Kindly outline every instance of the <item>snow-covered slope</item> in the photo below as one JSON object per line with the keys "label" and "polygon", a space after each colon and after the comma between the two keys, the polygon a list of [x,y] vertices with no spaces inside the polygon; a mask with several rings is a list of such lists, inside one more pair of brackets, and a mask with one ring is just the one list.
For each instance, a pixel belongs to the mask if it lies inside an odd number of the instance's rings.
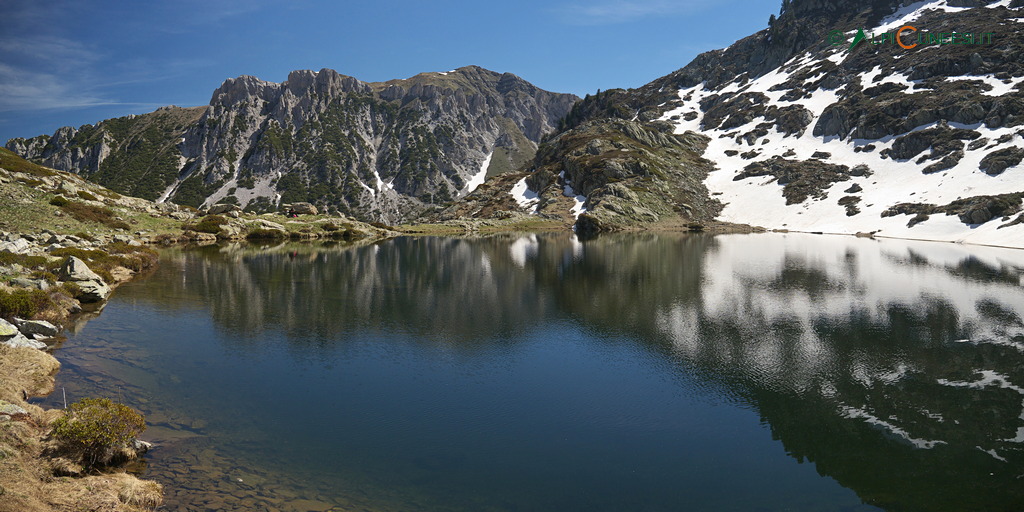
{"label": "snow-covered slope", "polygon": [[[951,6],[944,0],[905,5],[864,32],[870,37],[910,24],[942,32],[969,31],[984,27],[994,34],[993,43],[968,47],[923,45],[908,50],[893,44],[872,44],[870,39],[849,51],[847,44],[832,46],[823,42],[793,56],[780,66],[752,79],[747,72],[711,87],[706,81],[678,89],[678,98],[659,118],[674,123],[676,134],[693,130],[711,138],[703,156],[718,166],[705,182],[712,194],[724,204],[719,220],[780,229],[841,233],[874,232],[880,236],[1024,247],[1024,224],[1003,227],[1019,212],[1020,199],[1004,198],[1017,206],[1001,210],[976,197],[1024,192],[1024,111],[1024,75],[1018,62],[1022,9],[1009,9],[1009,0],[972,8]],[[942,208],[960,199],[961,204],[914,219],[923,204]],[[842,166],[823,173],[813,168],[801,173],[801,166],[818,163]],[[985,164],[1002,156],[1010,157],[1001,171]],[[946,59],[968,65],[948,69],[936,63]],[[784,189],[802,187],[807,194],[790,194]],[[858,30],[845,30],[849,42]]]}
{"label": "snow-covered slope", "polygon": [[[576,226],[593,232],[659,224],[705,230],[714,220],[781,230],[839,233],[872,233],[877,236],[946,241],[1024,248],[1024,37],[1024,0],[870,0],[855,3],[832,0],[789,0],[768,28],[721,49],[701,54],[687,66],[637,89],[604,91],[577,103],[559,125],[560,132],[541,145],[525,183],[529,189],[509,193],[538,193],[538,214],[550,215],[571,205],[556,200],[568,183],[586,198]],[[893,36],[907,25],[899,44]],[[951,40],[974,44],[931,44]]]}

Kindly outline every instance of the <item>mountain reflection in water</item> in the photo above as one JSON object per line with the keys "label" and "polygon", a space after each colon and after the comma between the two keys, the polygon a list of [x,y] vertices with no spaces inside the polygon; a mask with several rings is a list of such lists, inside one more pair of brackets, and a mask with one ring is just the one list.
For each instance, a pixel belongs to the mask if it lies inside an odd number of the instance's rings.
{"label": "mountain reflection in water", "polygon": [[[364,333],[393,333],[428,349],[457,355],[455,367],[477,357],[487,361],[519,346],[532,346],[523,333],[542,332],[552,340],[585,331],[589,343],[616,347],[628,341],[677,380],[652,385],[681,388],[703,400],[753,409],[792,459],[813,464],[818,473],[854,491],[862,502],[893,511],[1024,509],[1024,251],[919,242],[787,234],[696,236],[658,234],[607,236],[584,242],[562,234],[496,236],[484,238],[401,238],[369,246],[231,246],[167,251],[156,275],[120,288],[109,310],[121,302],[158,309],[166,315],[198,311],[212,318],[219,344],[235,353],[253,353],[279,343],[306,368],[338,364],[338,349]],[[566,377],[591,386],[583,367],[569,366]],[[650,497],[649,510],[663,510],[673,499]],[[641,429],[641,419],[620,419],[628,432]],[[686,482],[656,482],[657,486],[689,489]],[[75,338],[63,350],[74,366]],[[432,461],[430,471],[443,474],[448,463]],[[532,382],[538,403],[549,389]],[[116,321],[116,312],[109,311],[93,322]],[[597,399],[593,417],[608,414]],[[560,507],[580,505],[563,495]],[[758,504],[725,502],[740,510]],[[450,509],[473,508],[455,499]],[[631,443],[631,439],[602,439],[608,443]],[[714,455],[699,464],[715,465]],[[720,481],[722,495],[731,490]]]}

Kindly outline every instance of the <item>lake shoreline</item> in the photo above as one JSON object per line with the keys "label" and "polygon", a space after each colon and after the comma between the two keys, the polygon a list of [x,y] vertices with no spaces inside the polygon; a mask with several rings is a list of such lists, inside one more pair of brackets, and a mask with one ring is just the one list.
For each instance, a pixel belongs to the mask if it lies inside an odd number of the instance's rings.
{"label": "lake shoreline", "polygon": [[[0,468],[0,496],[22,512],[41,512],[53,510],[106,510],[129,512],[152,510],[162,502],[162,488],[158,483],[141,479],[114,466],[99,472],[86,471],[74,462],[46,453],[54,446],[49,437],[51,424],[65,414],[60,408],[45,409],[31,402],[33,398],[50,396],[54,391],[55,379],[62,365],[54,353],[62,347],[66,339],[61,333],[79,321],[99,314],[113,291],[120,285],[154,268],[158,261],[141,242],[120,235],[110,236],[108,245],[83,241],[69,243],[65,235],[52,234],[52,238],[60,238],[69,253],[113,260],[103,264],[93,263],[105,277],[101,278],[80,260],[76,271],[93,279],[75,281],[78,277],[61,273],[64,281],[50,282],[55,276],[31,270],[30,264],[52,258],[37,242],[45,242],[41,236],[21,235],[18,240],[30,240],[20,253],[4,253],[11,266],[4,267],[6,279],[1,287],[6,297],[14,297],[28,289],[38,298],[48,293],[48,300],[31,318],[46,318],[41,321],[16,321],[19,333],[0,344],[0,372],[4,377],[0,390],[0,404],[5,414],[0,414],[1,445],[5,459],[16,461]],[[133,443],[125,453],[130,458],[138,457],[148,449],[148,443]],[[69,298],[70,291],[87,288],[93,292]],[[129,254],[145,254],[134,265],[127,263]],[[73,287],[65,288],[62,282],[76,283]],[[75,257],[67,256],[64,267]],[[136,268],[128,268],[117,263],[128,264]]]}

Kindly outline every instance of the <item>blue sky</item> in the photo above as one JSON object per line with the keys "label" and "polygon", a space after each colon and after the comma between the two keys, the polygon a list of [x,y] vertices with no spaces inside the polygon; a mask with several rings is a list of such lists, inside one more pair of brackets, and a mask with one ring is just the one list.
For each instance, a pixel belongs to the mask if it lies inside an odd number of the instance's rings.
{"label": "blue sky", "polygon": [[0,0],[0,144],[13,137],[47,134],[64,125],[78,126],[128,114],[149,112],[163,105],[195,106],[207,104],[214,89],[227,78],[247,74],[278,83],[292,70],[330,68],[365,81],[381,81],[473,64],[501,72],[512,72],[547,90],[583,95],[601,89],[639,86],[682,67],[700,52],[723,47],[766,26],[769,15],[778,11],[781,0],[566,0],[494,2],[380,0],[372,2],[296,0],[274,1],[180,0],[164,2]]}

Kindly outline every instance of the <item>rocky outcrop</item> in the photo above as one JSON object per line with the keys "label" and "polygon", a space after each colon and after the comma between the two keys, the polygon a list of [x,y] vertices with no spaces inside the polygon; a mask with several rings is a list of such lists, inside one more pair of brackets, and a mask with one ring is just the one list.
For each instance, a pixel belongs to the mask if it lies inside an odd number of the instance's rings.
{"label": "rocky outcrop", "polygon": [[38,349],[46,348],[46,344],[27,337],[15,326],[0,317],[0,344],[13,348],[24,347]]}
{"label": "rocky outcrop", "polygon": [[8,140],[7,147],[20,155],[56,168],[77,172],[115,190],[154,200],[168,200],[194,207],[230,202],[252,211],[274,211],[282,203],[309,202],[328,212],[343,212],[358,218],[394,223],[432,209],[468,193],[475,179],[514,170],[532,157],[543,134],[550,132],[578,98],[544,91],[513,75],[470,66],[443,73],[424,73],[408,79],[369,84],[328,69],[293,71],[284,83],[271,83],[247,75],[227,80],[213,93],[209,106],[186,109],[167,107],[143,116],[131,116],[76,128],[64,127],[51,136]]}
{"label": "rocky outcrop", "polygon": [[74,256],[69,256],[60,269],[58,275],[61,280],[75,283],[81,289],[81,294],[77,298],[83,302],[97,302],[105,300],[110,295],[111,289],[103,280],[99,275],[94,272],[80,259]]}

